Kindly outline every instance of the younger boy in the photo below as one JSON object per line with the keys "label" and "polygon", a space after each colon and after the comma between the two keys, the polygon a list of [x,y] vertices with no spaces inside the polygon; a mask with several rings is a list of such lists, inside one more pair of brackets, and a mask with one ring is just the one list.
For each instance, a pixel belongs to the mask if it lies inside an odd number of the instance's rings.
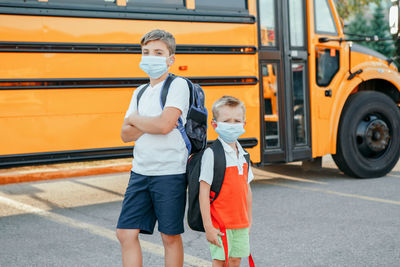
{"label": "younger boy", "polygon": [[[253,178],[253,174],[251,170],[248,166],[244,155],[247,154],[236,139],[245,132],[244,128],[245,120],[245,108],[242,102],[236,98],[229,96],[224,96],[216,101],[212,107],[213,118],[211,125],[219,135],[218,140],[221,142],[224,149],[226,160],[226,167],[224,181],[217,199],[212,204],[225,226],[228,242],[228,266],[232,267],[236,266],[240,266],[241,258],[249,256],[250,252],[249,243],[249,235],[252,219],[252,196],[251,189],[249,184]],[[199,200],[202,217],[207,239],[210,243],[210,249],[213,262],[213,267],[224,266],[226,261],[221,239],[222,234],[218,228],[218,224],[211,215],[210,210],[210,188],[213,180],[214,162],[214,153],[209,147],[203,154],[201,165]]]}

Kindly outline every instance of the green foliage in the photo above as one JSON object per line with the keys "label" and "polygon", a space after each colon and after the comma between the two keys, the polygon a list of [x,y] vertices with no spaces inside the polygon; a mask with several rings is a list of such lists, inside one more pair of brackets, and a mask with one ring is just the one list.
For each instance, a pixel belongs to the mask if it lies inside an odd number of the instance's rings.
{"label": "green foliage", "polygon": [[[380,39],[385,38],[391,38],[389,26],[384,14],[385,11],[380,2],[374,10],[373,19],[368,23],[363,12],[359,11],[351,22],[346,29],[346,33],[348,33],[350,37],[357,37],[350,34],[365,36],[378,36]],[[380,41],[378,42],[374,41],[369,42],[363,42],[359,44],[372,48],[388,57],[392,56],[394,51],[393,46],[393,41]]]}
{"label": "green foliage", "polygon": [[381,4],[379,3],[383,0],[334,0],[336,7],[340,17],[345,20],[349,18],[352,14],[355,14],[362,13],[366,6],[367,6],[371,3]]}
{"label": "green foliage", "polygon": [[[373,16],[374,17],[372,21],[371,22],[371,28],[373,35],[377,35],[380,38],[389,38],[391,37],[388,23],[385,19],[384,13],[384,9],[382,7],[379,3],[375,10]],[[393,56],[393,41],[383,41],[381,42],[372,42],[372,48],[381,53],[389,57]]]}
{"label": "green foliage", "polygon": [[[359,12],[360,13],[357,13],[354,19],[346,28],[345,32],[349,34],[348,37],[349,38],[357,37],[357,35],[360,35],[360,37],[365,36],[369,36],[373,35],[373,33],[371,27],[368,23],[363,13]],[[361,42],[358,44],[372,48],[371,43],[367,42]]]}
{"label": "green foliage", "polygon": [[395,62],[398,67],[400,67],[400,38],[396,40],[395,43],[395,49],[394,53],[395,57]]}

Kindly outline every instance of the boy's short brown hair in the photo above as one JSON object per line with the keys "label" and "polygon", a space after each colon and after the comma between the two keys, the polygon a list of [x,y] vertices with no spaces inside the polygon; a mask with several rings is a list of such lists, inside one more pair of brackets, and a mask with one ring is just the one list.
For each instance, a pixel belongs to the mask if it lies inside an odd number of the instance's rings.
{"label": "boy's short brown hair", "polygon": [[146,45],[148,42],[152,41],[159,40],[165,43],[166,44],[171,55],[175,54],[176,46],[176,44],[174,36],[170,33],[163,30],[157,29],[156,29],[147,33],[142,37],[141,42],[141,46]]}
{"label": "boy's short brown hair", "polygon": [[243,112],[243,117],[245,117],[245,107],[242,101],[232,96],[224,96],[222,97],[216,101],[214,103],[212,107],[213,119],[216,120],[219,114],[219,108],[223,106],[235,107],[239,106],[242,108]]}

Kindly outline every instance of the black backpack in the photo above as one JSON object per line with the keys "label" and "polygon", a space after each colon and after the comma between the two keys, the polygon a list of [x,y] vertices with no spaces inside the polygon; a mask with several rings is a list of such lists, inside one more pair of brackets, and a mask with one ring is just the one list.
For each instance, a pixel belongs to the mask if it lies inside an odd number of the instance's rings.
{"label": "black backpack", "polygon": [[[200,210],[199,197],[199,189],[200,183],[199,181],[201,165],[201,161],[204,151],[204,150],[191,156],[188,162],[186,174],[187,174],[188,192],[188,209],[187,218],[189,227],[193,230],[204,232],[204,228]],[[214,154],[214,170],[213,181],[210,190],[210,204],[212,204],[218,196],[224,180],[226,165],[226,161],[224,149],[221,142],[217,139],[210,146]],[[250,158],[249,154],[245,154],[245,158],[249,169],[250,163]]]}
{"label": "black backpack", "polygon": [[[174,74],[169,74],[163,85],[160,96],[160,101],[162,109],[164,108],[170,85],[175,78],[178,77],[183,78],[187,82],[190,92],[189,108],[186,119],[186,123],[184,127],[181,117],[178,120],[178,129],[182,135],[188,150],[189,154],[196,153],[205,149],[207,144],[207,118],[208,114],[205,105],[205,95],[203,90],[199,84],[193,84],[188,78],[172,75]],[[141,97],[144,92],[149,85],[147,83],[139,92],[137,96],[137,105]]]}

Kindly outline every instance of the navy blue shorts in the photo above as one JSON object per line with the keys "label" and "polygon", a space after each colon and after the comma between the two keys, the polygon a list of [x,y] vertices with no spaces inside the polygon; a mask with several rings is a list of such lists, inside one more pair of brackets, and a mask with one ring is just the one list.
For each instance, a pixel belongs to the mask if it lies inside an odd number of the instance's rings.
{"label": "navy blue shorts", "polygon": [[168,175],[160,176],[146,176],[131,172],[129,183],[124,198],[120,215],[117,226],[118,229],[140,229],[140,232],[146,234],[153,234],[156,221],[158,221],[158,228],[159,232],[169,235],[176,235],[184,232],[184,227],[183,223],[186,200],[186,179],[185,174]]}

